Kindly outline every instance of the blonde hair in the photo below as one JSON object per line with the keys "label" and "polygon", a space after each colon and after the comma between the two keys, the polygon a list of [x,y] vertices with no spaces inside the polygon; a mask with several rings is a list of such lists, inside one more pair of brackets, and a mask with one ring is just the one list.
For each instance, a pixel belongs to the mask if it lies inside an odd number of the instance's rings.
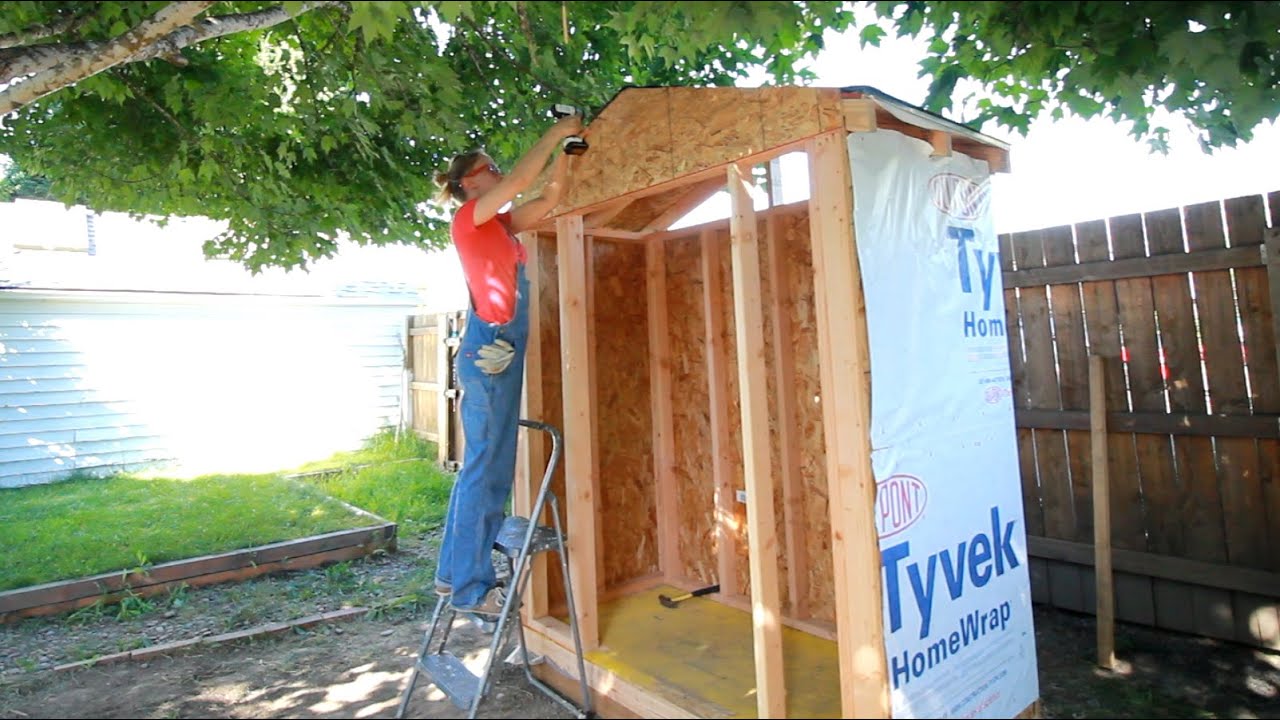
{"label": "blonde hair", "polygon": [[461,183],[462,177],[474,163],[476,159],[485,156],[485,151],[478,149],[458,155],[450,162],[448,170],[444,172],[438,172],[434,177],[435,183],[441,187],[435,198],[439,203],[446,206],[452,203],[461,203],[465,201],[466,195]]}

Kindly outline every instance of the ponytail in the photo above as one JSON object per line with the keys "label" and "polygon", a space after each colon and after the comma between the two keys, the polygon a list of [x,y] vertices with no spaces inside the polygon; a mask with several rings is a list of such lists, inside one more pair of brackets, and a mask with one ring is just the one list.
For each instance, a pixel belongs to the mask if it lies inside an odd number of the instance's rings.
{"label": "ponytail", "polygon": [[452,203],[461,203],[465,201],[466,194],[461,184],[462,177],[474,162],[478,158],[485,154],[483,150],[473,150],[454,157],[447,171],[435,173],[434,180],[440,188],[435,199],[442,205],[448,206]]}

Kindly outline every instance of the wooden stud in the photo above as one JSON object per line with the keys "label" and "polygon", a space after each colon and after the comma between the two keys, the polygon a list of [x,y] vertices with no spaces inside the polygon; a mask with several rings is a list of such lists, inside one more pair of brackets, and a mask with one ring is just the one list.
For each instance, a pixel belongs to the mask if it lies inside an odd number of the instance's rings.
{"label": "wooden stud", "polygon": [[646,280],[650,361],[651,404],[657,520],[657,533],[660,572],[668,578],[679,572],[680,566],[676,480],[675,475],[674,423],[672,403],[671,356],[669,341],[666,280],[665,245],[659,241],[646,245]]}
{"label": "wooden stud", "polygon": [[810,221],[813,261],[829,498],[843,717],[888,718],[890,711],[882,610],[883,599],[878,538],[873,522],[876,486],[870,460],[870,394],[865,375],[869,353],[865,307],[855,242],[852,212],[852,180],[844,131],[815,137],[809,144],[810,168]]}
{"label": "wooden stud", "polygon": [[878,126],[875,102],[869,99],[847,99],[841,101],[841,108],[844,116],[845,128],[848,132],[874,132]]}
{"label": "wooden stud", "polygon": [[717,548],[717,573],[722,595],[733,596],[742,591],[737,586],[737,569],[736,540],[728,521],[735,516],[736,489],[727,454],[730,441],[728,407],[726,393],[728,373],[726,355],[720,253],[720,247],[715,231],[704,230],[700,237],[705,329],[705,355],[707,367],[709,417],[715,505],[715,533]]}
{"label": "wooden stud", "polygon": [[[526,351],[524,387],[522,401],[522,418],[546,422],[543,400],[541,342],[541,253],[537,233],[524,233],[519,237],[527,252],[526,265],[530,295],[528,311],[529,333],[529,345]],[[517,513],[525,517],[529,516],[549,460],[547,446],[549,440],[542,431],[522,429],[519,438],[518,478],[514,495],[514,506]],[[538,553],[531,558],[530,579],[523,597],[522,615],[526,618],[545,616],[548,611],[547,578],[547,553]]]}
{"label": "wooden stud", "polygon": [[783,520],[785,543],[788,555],[787,582],[792,614],[801,620],[810,616],[807,604],[808,556],[805,542],[806,528],[804,517],[804,490],[797,423],[795,363],[790,311],[791,301],[786,256],[777,229],[777,213],[766,217],[766,245],[769,256],[769,282],[773,295],[771,311],[773,336],[775,403],[778,416],[779,452],[784,515]]}
{"label": "wooden stud", "polygon": [[786,718],[786,694],[783,673],[781,610],[779,599],[776,524],[774,513],[774,483],[771,471],[766,365],[764,355],[763,312],[758,299],[762,297],[757,225],[750,189],[750,171],[731,164],[728,169],[728,186],[732,203],[731,224],[731,245],[739,386],[741,401],[743,454],[747,499],[747,510],[758,717]]}
{"label": "wooden stud", "polygon": [[950,134],[944,131],[938,130],[933,130],[929,132],[929,141],[933,149],[930,157],[950,157],[952,154],[952,143]]}
{"label": "wooden stud", "polygon": [[1105,357],[1091,354],[1088,363],[1091,427],[1091,459],[1093,503],[1093,526],[1095,558],[1097,665],[1113,670],[1116,662],[1114,635],[1115,610],[1111,553],[1110,502],[1108,475],[1109,460],[1106,415],[1106,394]]}
{"label": "wooden stud", "polygon": [[599,431],[599,410],[597,382],[598,375],[596,363],[597,349],[597,339],[595,327],[596,307],[595,237],[588,235],[584,239],[585,253],[587,313],[587,347],[588,353],[587,374],[590,403],[590,432],[592,467],[591,473],[592,485],[592,495],[595,499],[595,522],[596,544],[595,563],[598,582],[602,582],[606,579],[604,532],[604,496],[600,487],[600,455],[598,443]]}
{"label": "wooden stud", "polygon": [[592,401],[589,372],[589,319],[587,306],[586,245],[581,215],[557,218],[560,311],[565,485],[569,565],[577,619],[584,652],[599,648],[597,580],[595,559],[598,554],[596,527],[594,459],[591,416]]}

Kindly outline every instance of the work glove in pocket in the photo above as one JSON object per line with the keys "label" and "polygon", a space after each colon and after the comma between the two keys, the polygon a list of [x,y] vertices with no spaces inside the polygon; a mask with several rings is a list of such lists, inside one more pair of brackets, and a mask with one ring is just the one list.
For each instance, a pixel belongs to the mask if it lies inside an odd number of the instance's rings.
{"label": "work glove in pocket", "polygon": [[493,343],[482,346],[477,353],[479,358],[475,360],[476,366],[487,374],[495,375],[504,372],[515,356],[515,349],[510,343],[500,338]]}

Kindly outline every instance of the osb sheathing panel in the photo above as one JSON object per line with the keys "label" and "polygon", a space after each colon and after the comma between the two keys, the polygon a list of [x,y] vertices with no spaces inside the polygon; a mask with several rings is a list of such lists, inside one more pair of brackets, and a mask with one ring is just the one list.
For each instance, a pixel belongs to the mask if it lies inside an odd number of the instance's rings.
{"label": "osb sheathing panel", "polygon": [[789,309],[791,325],[795,383],[796,411],[802,491],[799,523],[808,559],[808,577],[801,579],[802,592],[807,589],[807,604],[813,619],[834,622],[834,575],[832,561],[822,405],[819,400],[821,392],[812,261],[808,213],[801,212],[778,215],[776,231],[781,239],[791,297]]}
{"label": "osb sheathing panel", "polygon": [[749,93],[736,88],[669,88],[670,123],[674,156],[671,164],[676,176],[723,164],[765,150],[759,93]]}
{"label": "osb sheathing panel", "polygon": [[645,247],[641,244],[610,242],[598,238],[593,244],[596,393],[597,424],[596,433],[599,458],[599,500],[604,520],[603,549],[604,583],[606,587],[658,572],[656,495],[654,482],[648,320]]}
{"label": "osb sheathing panel", "polygon": [[585,206],[670,179],[672,175],[671,130],[665,88],[633,88],[625,91],[596,118],[590,122],[584,136],[590,146],[588,152],[572,160],[572,179],[566,209]]}
{"label": "osb sheathing panel", "polygon": [[660,217],[670,211],[676,210],[678,214],[667,219],[654,230],[665,230],[681,216],[695,209],[718,191],[725,189],[726,179],[718,174],[710,179],[679,186],[666,191],[635,199],[627,207],[608,223],[612,228],[624,230],[640,231],[649,227]]}
{"label": "osb sheathing panel", "polygon": [[562,214],[768,150],[830,130],[843,127],[838,90],[798,87],[737,88],[629,88],[621,92],[599,116],[590,120],[584,134],[591,149],[571,161],[572,176],[568,196],[555,214]]}
{"label": "osb sheathing panel", "polygon": [[636,199],[606,224],[612,228],[633,231],[639,231],[643,229],[652,221],[681,199],[689,189],[682,187],[674,190]]}
{"label": "osb sheathing panel", "polygon": [[[559,287],[556,237],[554,233],[540,233],[538,238],[540,266],[536,269],[539,274],[539,294],[530,301],[537,301],[539,310],[540,342],[530,342],[530,351],[539,351],[542,371],[541,381],[543,412],[541,417],[529,419],[541,420],[563,431],[563,402],[560,351]],[[548,569],[548,596],[550,603],[554,606],[564,601],[563,578],[558,561],[554,559],[546,564]],[[559,498],[565,498],[563,446],[560,461],[552,482],[552,491]],[[550,459],[551,445],[548,439],[545,446],[547,459]],[[567,521],[561,504],[561,523]],[[541,483],[541,475],[535,481]]]}
{"label": "osb sheathing panel", "polygon": [[677,574],[707,583],[714,582],[717,574],[714,523],[714,481],[710,451],[709,400],[704,338],[705,334],[700,247],[695,236],[667,241],[665,247],[669,343],[671,359],[674,468],[680,567]]}
{"label": "osb sheathing panel", "polygon": [[836,89],[818,89],[799,87],[779,87],[759,95],[759,105],[757,109],[762,119],[762,139],[765,147],[775,147],[799,138],[807,137],[843,126],[843,116],[840,109],[840,92]]}

